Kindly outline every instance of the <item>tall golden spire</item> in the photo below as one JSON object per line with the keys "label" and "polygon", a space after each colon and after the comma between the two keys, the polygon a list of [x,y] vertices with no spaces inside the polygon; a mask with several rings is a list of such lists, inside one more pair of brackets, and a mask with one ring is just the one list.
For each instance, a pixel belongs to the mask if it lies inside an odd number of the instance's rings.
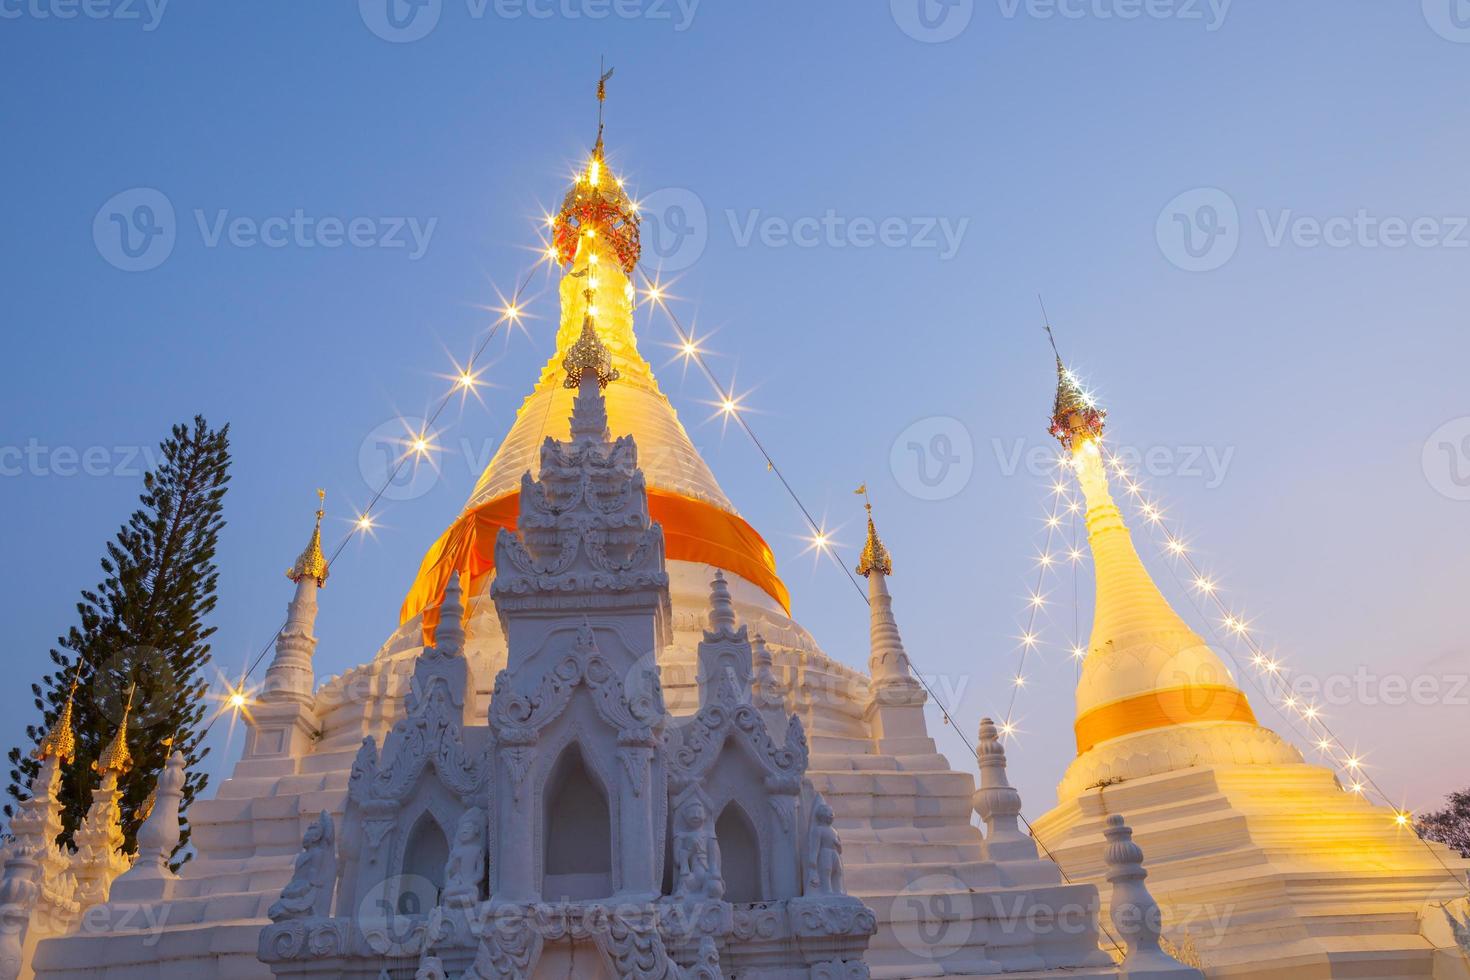
{"label": "tall golden spire", "polygon": [[868,578],[874,570],[885,576],[892,576],[892,566],[890,554],[879,538],[873,521],[871,502],[867,498],[867,489],[865,483],[854,492],[865,495],[865,506],[867,513],[867,537],[855,572]]}
{"label": "tall golden spire", "polygon": [[130,688],[118,729],[110,743],[106,746],[98,759],[93,762],[93,770],[99,774],[114,773],[121,776],[126,773],[133,767],[133,760],[127,745],[127,727],[136,688],[136,682]]}
{"label": "tall golden spire", "polygon": [[76,740],[74,731],[73,712],[74,697],[79,684],[80,670],[80,659],[76,666],[67,698],[55,722],[34,751],[33,757],[38,761],[44,761],[49,758],[56,758],[61,765],[70,765],[75,759]]}
{"label": "tall golden spire", "polygon": [[319,507],[316,513],[316,524],[308,545],[295,562],[286,572],[286,576],[295,583],[307,578],[314,579],[319,587],[324,586],[329,574],[329,565],[321,547],[321,523],[324,516],[324,505],[325,491],[318,488]]}

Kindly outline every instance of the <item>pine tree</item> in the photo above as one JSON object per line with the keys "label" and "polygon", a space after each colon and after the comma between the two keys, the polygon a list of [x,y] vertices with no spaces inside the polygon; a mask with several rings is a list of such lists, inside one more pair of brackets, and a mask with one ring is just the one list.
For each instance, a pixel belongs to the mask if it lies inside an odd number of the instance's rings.
{"label": "pine tree", "polygon": [[[181,750],[189,767],[180,814],[208,784],[198,765],[208,753],[200,745],[212,628],[204,625],[216,603],[217,572],[214,561],[229,475],[228,425],[215,431],[198,415],[191,425],[177,424],[161,446],[157,464],[145,475],[141,504],[106,547],[101,563],[104,579],[94,590],[83,591],[77,607],[79,620],[49,653],[56,669],[31,687],[42,722],[27,728],[28,745],[12,748],[9,794],[15,800],[25,799],[38,766],[30,754],[58,715],[77,667],[81,679],[75,705],[76,761],[64,770],[60,793],[64,830],[60,840],[68,844],[87,810],[98,778],[91,766],[116,733],[131,695],[126,741],[135,765],[119,782],[125,850],[133,850],[143,808],[170,751]],[[189,828],[185,820],[180,851],[189,843]]]}
{"label": "pine tree", "polygon": [[1416,822],[1417,829],[1421,837],[1445,844],[1459,852],[1462,857],[1470,857],[1470,788],[1449,794],[1446,808],[1421,816]]}

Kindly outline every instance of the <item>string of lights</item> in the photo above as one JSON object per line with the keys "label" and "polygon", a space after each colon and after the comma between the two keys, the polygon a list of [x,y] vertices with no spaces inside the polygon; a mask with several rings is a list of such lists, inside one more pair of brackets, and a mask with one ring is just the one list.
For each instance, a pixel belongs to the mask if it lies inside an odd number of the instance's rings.
{"label": "string of lights", "polygon": [[[1292,693],[1289,677],[1291,671],[1278,654],[1268,653],[1254,634],[1246,617],[1226,604],[1217,578],[1202,571],[1185,539],[1167,519],[1156,495],[1150,494],[1118,454],[1104,454],[1108,465],[1122,481],[1130,499],[1168,556],[1170,568],[1217,639],[1217,644],[1231,659],[1239,673],[1249,677],[1253,686],[1297,736],[1310,744],[1339,771],[1344,791],[1377,801],[1392,812],[1394,825],[1412,832],[1413,814],[1399,806],[1374,778],[1361,755],[1347,744],[1329,724],[1319,703]],[[1470,880],[1448,866],[1430,842],[1416,836],[1450,877],[1470,895]],[[1244,670],[1229,641],[1244,645],[1253,673]],[[1187,584],[1177,573],[1181,565],[1187,574]],[[1219,620],[1211,618],[1205,606],[1212,607]]]}
{"label": "string of lights", "polygon": [[[454,399],[474,393],[485,369],[475,367],[485,351],[504,326],[518,324],[525,314],[521,303],[524,292],[536,270],[534,265],[520,280],[509,302],[496,310],[499,315],[463,366],[455,365],[452,388],[446,392],[418,431],[406,426],[408,436],[403,442],[407,449],[395,459],[386,476],[354,519],[352,528],[341,537],[328,556],[328,565],[334,564],[353,538],[376,530],[375,511],[388,489],[409,463],[432,462],[438,420]],[[225,683],[226,690],[219,698],[222,706],[209,720],[199,736],[201,743],[221,717],[229,711],[232,721],[249,706],[253,692],[249,685],[250,679],[278,641],[287,624],[285,619],[249,663],[237,683]]]}

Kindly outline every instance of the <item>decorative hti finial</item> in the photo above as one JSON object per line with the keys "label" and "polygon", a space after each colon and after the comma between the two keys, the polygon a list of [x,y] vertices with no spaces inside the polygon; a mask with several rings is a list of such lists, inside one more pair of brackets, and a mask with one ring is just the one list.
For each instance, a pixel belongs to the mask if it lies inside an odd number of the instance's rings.
{"label": "decorative hti finial", "polygon": [[593,322],[592,309],[593,291],[589,288],[583,292],[587,306],[581,335],[569,350],[563,361],[563,366],[567,374],[564,384],[566,388],[573,389],[580,387],[584,373],[589,371],[593,373],[601,389],[621,376],[613,366],[611,355],[598,336]]}
{"label": "decorative hti finial", "polygon": [[318,489],[319,505],[316,515],[316,524],[307,547],[285,574],[292,581],[297,583],[308,578],[315,580],[318,587],[324,586],[329,574],[329,565],[321,547],[321,523],[324,516],[324,507],[325,489]]}
{"label": "decorative hti finial", "polygon": [[98,758],[93,763],[94,772],[104,775],[111,772],[121,776],[132,769],[133,759],[127,745],[127,727],[136,688],[135,682],[129,689],[122,716],[117,732]]}
{"label": "decorative hti finial", "polygon": [[865,483],[854,492],[864,496],[867,515],[867,537],[855,572],[866,577],[875,571],[885,576],[892,576],[892,564],[889,552],[878,537],[872,515],[871,501],[867,499],[867,489]]}
{"label": "decorative hti finial", "polygon": [[1092,395],[1083,388],[1077,378],[1065,365],[1057,348],[1050,324],[1046,322],[1045,328],[1055,356],[1058,380],[1053,412],[1048,430],[1068,451],[1087,441],[1096,442],[1103,434],[1107,412],[1098,405]]}
{"label": "decorative hti finial", "polygon": [[73,711],[74,698],[79,684],[81,664],[79,660],[76,666],[67,698],[55,722],[34,751],[33,758],[43,762],[49,758],[56,758],[61,765],[70,765],[75,759],[75,751],[76,743],[74,730]]}
{"label": "decorative hti finial", "polygon": [[625,275],[631,275],[641,255],[639,218],[636,207],[627,196],[621,181],[608,172],[605,159],[603,110],[606,97],[606,84],[613,74],[613,69],[601,72],[598,87],[598,136],[585,170],[579,172],[552,224],[552,239],[557,259],[565,265],[576,258],[580,244],[596,239],[601,240],[610,248]]}

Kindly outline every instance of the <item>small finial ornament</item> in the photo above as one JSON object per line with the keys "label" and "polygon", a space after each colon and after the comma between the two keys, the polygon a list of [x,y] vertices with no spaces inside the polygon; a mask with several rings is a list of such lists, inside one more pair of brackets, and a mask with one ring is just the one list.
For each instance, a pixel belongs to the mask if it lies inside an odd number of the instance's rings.
{"label": "small finial ornament", "polygon": [[867,498],[867,490],[865,482],[854,492],[865,496],[865,506],[867,513],[867,537],[855,572],[867,578],[875,571],[886,577],[892,575],[892,564],[889,552],[878,537],[873,519],[871,502]]}
{"label": "small finial ornament", "polygon": [[133,765],[133,759],[127,744],[127,728],[136,688],[136,682],[129,689],[119,727],[113,738],[92,765],[93,770],[100,775],[111,773],[122,775],[130,771]]}
{"label": "small finial ornament", "polygon": [[81,663],[79,659],[74,671],[68,695],[55,722],[34,751],[33,758],[43,762],[49,758],[54,758],[62,765],[70,765],[75,759],[76,743],[73,718],[74,697],[79,685]]}
{"label": "small finial ornament", "polygon": [[563,385],[569,389],[576,389],[580,387],[584,373],[591,371],[602,389],[620,377],[618,370],[612,366],[611,354],[597,335],[592,316],[592,290],[588,289],[583,292],[587,305],[581,334],[576,342],[572,345],[563,361],[563,366],[567,376]]}
{"label": "small finial ornament", "polygon": [[299,582],[307,578],[314,579],[319,587],[324,586],[329,574],[329,565],[321,547],[321,523],[324,516],[325,489],[318,489],[319,505],[316,514],[316,524],[308,544],[292,566],[287,570],[286,575],[292,582]]}

